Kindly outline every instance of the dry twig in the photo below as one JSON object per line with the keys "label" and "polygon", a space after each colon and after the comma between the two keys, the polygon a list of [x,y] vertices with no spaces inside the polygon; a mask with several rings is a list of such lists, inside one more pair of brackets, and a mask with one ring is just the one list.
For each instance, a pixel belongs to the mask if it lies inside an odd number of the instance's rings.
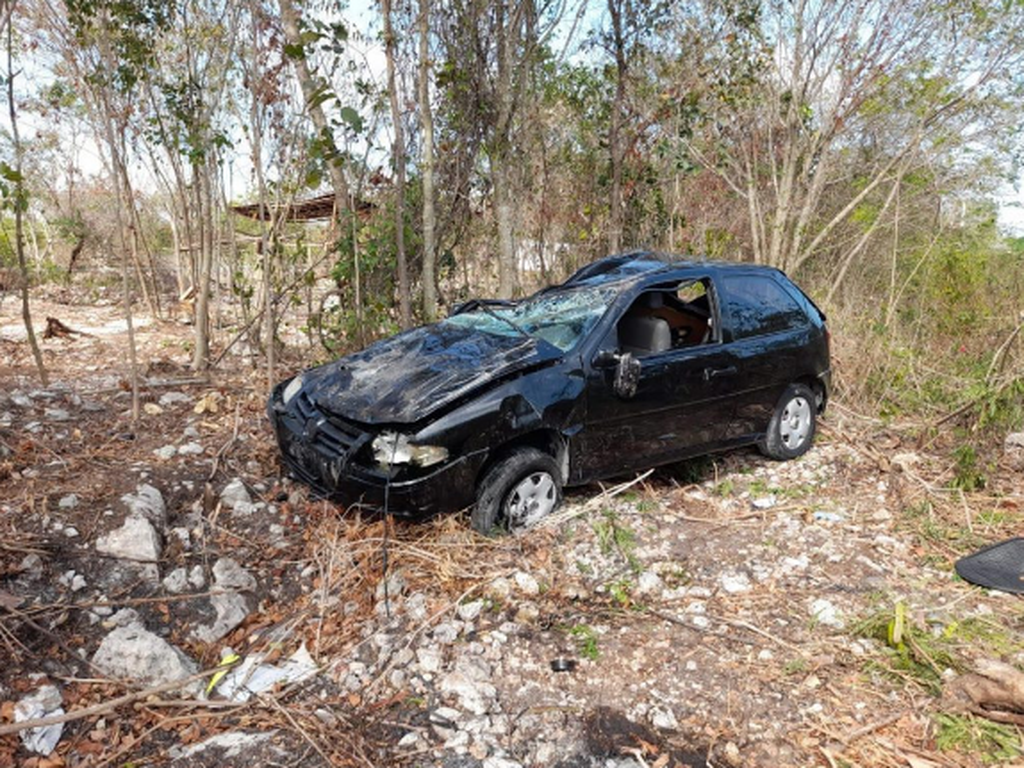
{"label": "dry twig", "polygon": [[121,696],[104,703],[68,712],[62,715],[56,715],[13,723],[0,726],[0,736],[16,733],[29,729],[45,727],[65,723],[112,712],[124,705],[140,701],[152,696],[183,688],[192,683],[210,676],[217,672],[223,671],[230,665],[222,665],[194,674],[182,679]]}

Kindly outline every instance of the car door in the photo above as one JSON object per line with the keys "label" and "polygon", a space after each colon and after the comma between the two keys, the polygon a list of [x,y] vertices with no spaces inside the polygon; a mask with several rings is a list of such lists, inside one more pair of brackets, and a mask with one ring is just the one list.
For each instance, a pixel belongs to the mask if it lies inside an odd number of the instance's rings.
{"label": "car door", "polygon": [[[578,481],[666,463],[699,453],[722,442],[732,416],[734,395],[739,386],[738,369],[732,351],[722,344],[717,331],[701,342],[640,356],[640,373],[635,394],[626,398],[614,391],[614,370],[588,365],[586,373],[586,417],[572,471]],[[617,335],[613,327],[597,350],[619,350]],[[717,302],[711,302],[712,326],[719,329]]]}
{"label": "car door", "polygon": [[729,343],[742,385],[736,393],[736,409],[727,438],[740,438],[765,432],[777,402],[788,385],[808,371],[808,351],[814,329],[806,313],[792,295],[767,271],[755,272],[740,272],[724,275],[720,281],[722,310],[730,336]]}

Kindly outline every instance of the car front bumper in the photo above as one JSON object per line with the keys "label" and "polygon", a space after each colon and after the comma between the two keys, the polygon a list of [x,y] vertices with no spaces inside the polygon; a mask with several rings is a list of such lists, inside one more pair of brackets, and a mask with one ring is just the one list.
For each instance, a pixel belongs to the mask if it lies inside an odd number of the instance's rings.
{"label": "car front bumper", "polygon": [[317,428],[323,424],[324,416],[306,417],[296,408],[281,401],[282,386],[273,391],[267,410],[284,463],[297,478],[313,488],[317,494],[348,506],[361,505],[403,516],[420,516],[463,509],[474,503],[476,478],[486,456],[486,451],[457,456],[436,467],[420,470],[409,467],[398,468],[390,474],[381,468],[364,466],[357,459],[357,454],[363,453],[374,435],[365,432],[355,438],[349,450],[339,451],[315,439]]}

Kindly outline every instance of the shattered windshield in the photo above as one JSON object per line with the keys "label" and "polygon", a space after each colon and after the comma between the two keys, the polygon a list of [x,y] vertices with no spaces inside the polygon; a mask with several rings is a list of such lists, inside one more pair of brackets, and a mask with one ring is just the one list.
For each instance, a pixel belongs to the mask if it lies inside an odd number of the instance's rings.
{"label": "shattered windshield", "polygon": [[447,324],[497,335],[514,336],[521,331],[533,338],[543,339],[565,353],[586,336],[603,315],[618,292],[615,287],[606,285],[549,293],[525,300],[511,307],[491,306],[486,311],[479,309],[459,314],[442,321]]}

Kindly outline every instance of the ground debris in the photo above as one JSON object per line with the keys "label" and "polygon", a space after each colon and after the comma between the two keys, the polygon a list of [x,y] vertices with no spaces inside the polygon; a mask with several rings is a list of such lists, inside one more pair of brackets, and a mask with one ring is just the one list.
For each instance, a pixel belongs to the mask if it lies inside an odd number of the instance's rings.
{"label": "ground debris", "polygon": [[[716,765],[792,768],[826,764],[906,766],[908,759],[974,768],[991,754],[973,744],[947,756],[938,749],[947,702],[936,695],[980,655],[1024,665],[1016,602],[953,579],[955,558],[1020,531],[1024,513],[1018,475],[992,475],[985,495],[949,491],[950,458],[880,427],[838,422],[831,410],[818,445],[800,460],[778,465],[746,450],[625,479],[615,487],[574,490],[549,525],[514,538],[483,539],[458,514],[414,524],[320,501],[283,476],[266,422],[264,386],[247,370],[215,372],[216,382],[173,382],[174,392],[144,394],[160,405],[132,425],[120,365],[124,341],[115,307],[101,317],[67,316],[65,322],[97,333],[60,349],[54,384],[42,391],[25,375],[0,397],[0,656],[0,727],[13,725],[13,705],[39,687],[31,674],[58,669],[63,706],[76,719],[50,757],[65,764],[147,762],[187,768],[300,762],[304,766],[395,765],[422,768],[627,768],[682,765],[692,756]],[[179,681],[231,649],[242,658],[252,691],[299,659],[310,674],[279,680],[242,703],[224,684],[244,676],[240,664],[204,699],[205,680],[184,691],[145,693],[145,675],[166,665],[148,654],[164,651],[169,676]],[[140,361],[161,360],[186,347],[188,328],[139,325]],[[151,526],[143,564],[94,555],[126,523]],[[34,759],[12,731],[0,736],[0,766]],[[897,614],[916,628],[901,645],[886,635]],[[237,738],[269,735],[228,758]],[[79,656],[82,650],[119,683],[106,681]],[[985,705],[967,696],[966,705],[1017,714],[1020,708]],[[1008,441],[999,461],[1003,472],[1017,443]],[[181,352],[167,369],[185,370],[188,356]],[[71,420],[53,420],[46,409],[66,410]]]}
{"label": "ground debris", "polygon": [[1009,664],[997,660],[982,658],[974,663],[974,673],[959,676],[946,686],[945,694],[948,706],[955,711],[965,711],[1002,723],[1024,726],[1024,672]]}
{"label": "ground debris", "polygon": [[156,685],[185,679],[199,671],[197,664],[183,652],[160,637],[135,623],[128,626],[117,627],[105,637],[91,660],[95,666],[111,677],[132,682]]}
{"label": "ground debris", "polygon": [[48,316],[46,319],[46,326],[42,336],[43,339],[51,339],[55,338],[70,339],[74,336],[88,336],[91,335],[71,328],[57,318]]}
{"label": "ground debris", "polygon": [[[64,714],[62,695],[55,685],[44,685],[18,701],[14,708],[14,722],[24,722]],[[52,725],[33,728],[21,732],[21,739],[26,749],[41,755],[48,756],[55,750],[63,732],[63,724],[59,723]]]}

